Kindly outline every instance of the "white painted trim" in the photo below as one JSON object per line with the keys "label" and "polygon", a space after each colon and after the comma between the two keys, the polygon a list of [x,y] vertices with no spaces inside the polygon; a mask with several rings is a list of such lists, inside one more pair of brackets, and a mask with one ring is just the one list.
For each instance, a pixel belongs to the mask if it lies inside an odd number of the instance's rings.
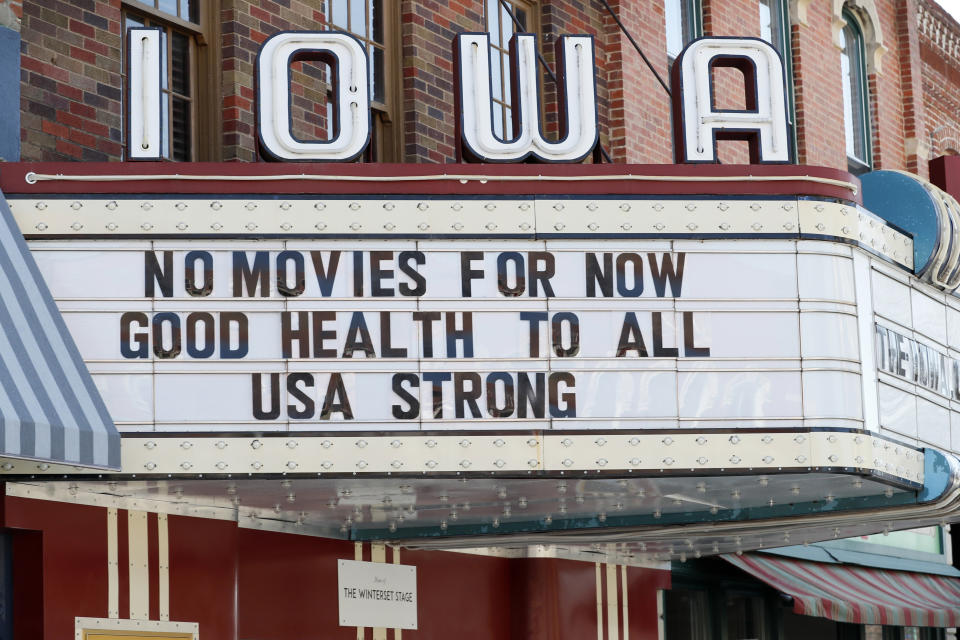
{"label": "white painted trim", "polygon": [[665,640],[666,636],[665,629],[665,594],[664,590],[657,590],[656,594],[657,600],[656,606],[657,614],[657,634],[658,640]]}
{"label": "white painted trim", "polygon": [[[400,553],[401,549],[400,546],[392,546],[393,554],[393,564],[397,565],[401,564],[400,557]],[[402,629],[398,628],[394,628],[394,640],[402,640]]]}
{"label": "white painted trim", "polygon": [[621,575],[621,600],[622,604],[623,636],[622,640],[629,640],[629,607],[627,565],[620,565]]}
{"label": "white painted trim", "polygon": [[107,522],[107,553],[108,561],[107,565],[108,577],[108,618],[119,619],[119,577],[118,554],[118,510],[114,507],[109,507],[106,512]]}
{"label": "white painted trim", "polygon": [[422,435],[400,432],[386,436],[362,436],[350,435],[270,437],[219,437],[215,434],[193,438],[125,437],[122,441],[122,472],[131,475],[148,473],[184,477],[231,472],[253,477],[299,470],[305,473],[368,475],[388,474],[400,467],[409,472],[437,473],[488,472],[549,472],[578,473],[594,471],[633,473],[662,472],[674,469],[694,469],[703,474],[726,475],[741,470],[774,466],[783,471],[807,472],[810,467],[859,468],[866,472],[882,472],[912,483],[923,483],[923,455],[908,447],[884,449],[885,440],[874,445],[874,436],[845,432],[813,431],[787,438],[777,437],[778,432],[742,432],[732,441],[728,432],[680,430],[666,439],[662,433],[620,432],[569,434],[554,432],[493,436],[469,435],[469,451],[465,451],[464,435]]}
{"label": "white painted trim", "polygon": [[[382,543],[371,543],[371,561],[375,563],[386,563],[386,545]],[[387,628],[375,627],[372,632],[373,636],[373,640],[387,640]]]}
{"label": "white painted trim", "polygon": [[618,565],[609,563],[605,565],[606,573],[606,589],[607,597],[606,602],[607,618],[608,640],[619,640],[618,607],[619,603],[617,577]]}
{"label": "white painted trim", "polygon": [[857,303],[857,325],[860,336],[859,341],[864,429],[879,432],[880,428],[878,378],[876,363],[875,336],[875,321],[872,290],[872,271],[869,257],[854,251],[853,256],[855,291]]}
{"label": "white painted trim", "polygon": [[595,578],[596,600],[597,632],[597,640],[604,640],[604,628],[602,578],[600,562],[595,562]]}
{"label": "white painted trim", "polygon": [[[354,542],[354,557],[355,561],[363,561],[363,542]],[[357,636],[357,640],[365,640],[365,627],[356,627]]]}
{"label": "white painted trim", "polygon": [[169,540],[168,515],[161,513],[157,515],[158,531],[158,587],[159,591],[158,598],[159,603],[158,610],[160,620],[165,621],[170,620],[170,596],[169,571],[170,567],[169,556]]}

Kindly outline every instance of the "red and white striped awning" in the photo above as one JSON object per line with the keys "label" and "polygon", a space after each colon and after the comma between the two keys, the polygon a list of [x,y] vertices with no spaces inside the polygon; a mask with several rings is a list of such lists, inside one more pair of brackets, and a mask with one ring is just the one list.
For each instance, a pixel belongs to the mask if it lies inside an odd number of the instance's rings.
{"label": "red and white striped awning", "polygon": [[937,575],[798,560],[757,554],[723,555],[727,561],[794,599],[794,613],[827,618],[836,621],[860,624],[901,626],[960,627],[960,580]]}

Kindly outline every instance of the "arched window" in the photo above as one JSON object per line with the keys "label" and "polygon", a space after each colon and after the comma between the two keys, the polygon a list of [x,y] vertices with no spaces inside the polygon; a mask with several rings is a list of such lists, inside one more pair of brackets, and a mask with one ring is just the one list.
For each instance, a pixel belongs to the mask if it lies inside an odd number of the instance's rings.
{"label": "arched window", "polygon": [[841,60],[845,137],[849,172],[856,174],[862,174],[872,169],[870,133],[869,99],[866,72],[866,62],[864,38],[860,24],[851,12],[844,10],[842,14],[845,22],[840,34],[842,42]]}

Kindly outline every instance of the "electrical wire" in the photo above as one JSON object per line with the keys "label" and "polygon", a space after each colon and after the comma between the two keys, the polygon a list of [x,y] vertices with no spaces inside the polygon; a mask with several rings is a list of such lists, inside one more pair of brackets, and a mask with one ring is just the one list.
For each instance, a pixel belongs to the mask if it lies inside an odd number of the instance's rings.
{"label": "electrical wire", "polygon": [[644,53],[629,31],[616,14],[608,2],[608,0],[601,0],[602,4],[635,49],[639,54],[646,65],[666,92],[668,96],[672,96],[672,91],[659,74],[654,68],[651,62]]}
{"label": "electrical wire", "polygon": [[[511,20],[519,31],[523,32],[526,28],[515,15],[508,4],[507,0],[499,0],[500,4]],[[536,52],[537,58],[544,70],[549,76],[555,85],[559,84],[557,76],[550,68],[543,55],[537,50]],[[601,154],[607,163],[613,163],[613,160],[602,144],[598,142],[598,146]]]}
{"label": "electrical wire", "polygon": [[705,183],[766,182],[804,182],[838,187],[850,191],[854,196],[859,192],[856,184],[843,180],[807,175],[758,176],[750,175],[725,176],[608,174],[590,175],[529,175],[449,174],[445,173],[403,176],[392,175],[388,176],[329,175],[307,174],[241,175],[152,174],[122,175],[42,174],[31,171],[25,174],[24,179],[28,184],[50,181],[73,182],[114,182],[171,180],[176,181],[280,182],[285,181],[356,182],[382,183],[458,181],[462,183],[473,182],[485,183],[490,182],[585,182],[598,181]]}

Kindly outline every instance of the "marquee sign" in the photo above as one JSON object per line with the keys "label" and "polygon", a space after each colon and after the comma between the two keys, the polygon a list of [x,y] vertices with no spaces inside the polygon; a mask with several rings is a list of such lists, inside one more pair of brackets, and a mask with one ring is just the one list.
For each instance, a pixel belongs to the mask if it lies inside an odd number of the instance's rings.
{"label": "marquee sign", "polygon": [[[352,161],[361,155],[370,140],[371,123],[367,57],[364,47],[348,32],[279,32],[266,39],[257,55],[256,72],[258,137],[262,153],[269,159],[291,161]],[[460,33],[454,42],[458,158],[481,162],[520,162],[529,158],[544,162],[580,162],[592,152],[599,140],[593,37],[584,35],[560,36],[556,42],[560,136],[554,141],[543,136],[539,92],[536,40],[534,34],[518,33],[510,41],[513,106],[513,139],[501,139],[493,129],[489,36],[485,33]],[[716,162],[716,139],[740,139],[749,141],[753,163],[789,163],[789,135],[783,62],[771,44],[755,38],[710,38],[695,39],[676,59],[673,74],[674,144],[679,162]],[[128,111],[127,152],[130,160],[162,160],[161,58],[159,30],[155,28],[132,28],[128,30]],[[299,140],[293,135],[290,111],[290,63],[303,60],[319,61],[329,65],[332,84],[330,138],[326,140]],[[719,66],[732,66],[744,71],[747,108],[741,111],[718,110],[713,102],[712,70]]]}
{"label": "marquee sign", "polygon": [[[857,328],[851,257],[818,243],[798,251],[796,238],[834,232],[898,262],[910,265],[909,239],[854,206],[824,201],[550,197],[410,197],[164,198],[112,195],[69,201],[37,197],[12,199],[14,211],[30,234],[38,263],[121,430],[178,432],[351,431],[707,428],[756,426],[799,427],[816,414],[817,426],[862,427],[862,395]],[[727,242],[682,238],[700,228]],[[192,229],[209,231],[205,240],[189,239]],[[827,300],[834,307],[799,310]]]}
{"label": "marquee sign", "polygon": [[[475,173],[418,167],[199,165],[176,175],[165,165],[37,165],[6,166],[0,181],[40,271],[123,438],[120,480],[102,479],[104,493],[140,495],[156,482],[163,500],[186,499],[224,509],[250,526],[314,526],[321,534],[384,538],[716,522],[734,529],[741,519],[902,506],[947,495],[952,469],[935,450],[954,451],[951,365],[960,341],[960,305],[910,275],[917,255],[911,237],[858,205],[856,181],[839,172],[816,168],[756,167],[703,166],[694,177],[679,167],[483,167]],[[338,502],[338,491],[359,491],[363,482],[388,483],[366,502]],[[637,480],[637,499],[623,497],[608,478]],[[15,477],[47,472],[18,462],[3,469]],[[420,486],[414,514],[395,505]],[[731,533],[714,547],[734,551],[744,541]],[[408,494],[384,489],[399,476]],[[460,477],[466,493],[452,498]]]}

